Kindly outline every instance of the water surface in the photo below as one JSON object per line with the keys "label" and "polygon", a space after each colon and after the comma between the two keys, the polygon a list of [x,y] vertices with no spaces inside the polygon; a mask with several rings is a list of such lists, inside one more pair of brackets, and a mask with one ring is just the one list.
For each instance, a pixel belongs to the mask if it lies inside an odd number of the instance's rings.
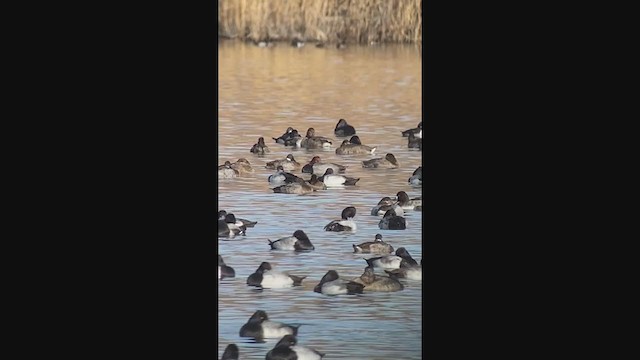
{"label": "water surface", "polygon": [[[343,277],[351,278],[361,275],[366,263],[363,259],[372,255],[354,254],[351,245],[372,240],[377,232],[395,248],[403,246],[418,260],[422,258],[422,212],[407,211],[408,229],[403,231],[379,230],[379,217],[369,215],[371,209],[384,196],[394,196],[399,191],[406,191],[410,197],[422,196],[422,189],[410,186],[406,181],[422,161],[421,152],[407,149],[407,138],[401,137],[401,131],[415,127],[421,120],[421,60],[415,46],[350,47],[342,50],[309,46],[298,49],[280,43],[272,48],[263,48],[232,41],[221,41],[219,47],[219,164],[245,157],[256,169],[254,175],[219,181],[219,208],[259,223],[245,235],[231,240],[219,239],[218,247],[227,264],[236,270],[236,278],[219,280],[219,357],[230,342],[239,345],[241,359],[262,359],[278,340],[256,343],[238,336],[239,329],[257,309],[265,310],[272,320],[301,325],[298,336],[299,343],[326,353],[325,359],[421,359],[422,283],[405,280],[405,290],[393,293],[367,293],[362,295],[330,297],[313,292],[313,288],[328,270],[334,269]],[[323,160],[348,166],[346,175],[361,179],[357,186],[323,191],[303,196],[272,193],[267,177],[274,172],[263,167],[267,161],[284,158],[290,152],[298,162],[305,164],[316,154]],[[377,147],[376,155],[338,156],[334,150],[296,150],[276,143],[270,138],[280,136],[289,125],[304,133],[308,127],[315,127],[317,135],[336,139],[336,147],[344,138],[336,138],[332,132],[339,118],[344,118],[353,126],[364,144]],[[261,290],[246,286],[246,279],[263,261],[268,261],[277,269],[307,277],[300,288]],[[305,230],[315,247],[315,251],[304,253],[270,250],[267,239],[273,240],[290,235],[297,229]],[[337,218],[346,206],[356,206],[358,230],[354,233],[323,232],[323,226]],[[390,151],[401,163],[398,169],[362,169],[361,161],[383,156]],[[263,157],[252,154],[248,151],[261,135],[272,151]]]}

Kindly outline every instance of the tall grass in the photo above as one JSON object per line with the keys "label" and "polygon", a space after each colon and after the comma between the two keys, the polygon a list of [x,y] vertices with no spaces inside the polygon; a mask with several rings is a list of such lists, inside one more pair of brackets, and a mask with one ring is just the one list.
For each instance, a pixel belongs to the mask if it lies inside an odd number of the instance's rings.
{"label": "tall grass", "polygon": [[257,41],[268,40],[288,40],[296,38],[307,41],[314,41],[332,43],[367,43],[376,42],[419,43],[422,39],[422,17],[421,0],[218,0],[218,33],[220,37],[237,38]]}

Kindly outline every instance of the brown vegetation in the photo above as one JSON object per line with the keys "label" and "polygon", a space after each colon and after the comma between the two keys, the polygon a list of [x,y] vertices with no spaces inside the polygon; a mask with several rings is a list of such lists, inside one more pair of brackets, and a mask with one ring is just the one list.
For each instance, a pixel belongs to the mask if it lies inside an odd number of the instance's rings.
{"label": "brown vegetation", "polygon": [[296,39],[326,43],[356,43],[369,44],[373,42],[419,43],[422,39],[422,23],[421,0],[218,0],[218,33],[220,37],[237,38],[256,41],[271,40],[275,41]]}

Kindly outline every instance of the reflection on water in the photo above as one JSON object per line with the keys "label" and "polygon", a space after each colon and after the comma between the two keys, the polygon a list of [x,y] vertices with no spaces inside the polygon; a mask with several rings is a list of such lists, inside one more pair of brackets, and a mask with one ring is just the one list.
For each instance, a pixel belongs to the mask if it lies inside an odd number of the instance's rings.
{"label": "reflection on water", "polygon": [[[421,232],[421,212],[407,211],[407,231],[379,230],[379,217],[369,215],[371,209],[384,196],[394,196],[399,191],[405,191],[412,197],[422,195],[422,189],[410,186],[406,181],[421,163],[421,152],[407,148],[407,138],[401,137],[401,131],[415,127],[421,120],[421,87],[420,58],[414,46],[349,47],[343,50],[306,46],[300,49],[280,44],[272,48],[260,48],[238,42],[222,42],[219,46],[219,164],[245,157],[254,167],[256,173],[239,178],[220,180],[218,208],[259,223],[244,236],[228,240],[219,238],[219,251],[227,264],[235,269],[237,277],[219,281],[219,356],[229,342],[239,345],[241,359],[262,359],[278,340],[259,343],[238,337],[239,329],[256,310],[263,309],[275,321],[301,325],[298,336],[299,343],[326,353],[325,359],[421,359],[422,283],[404,280],[405,290],[394,293],[368,293],[363,295],[330,297],[313,292],[313,288],[328,270],[335,269],[342,276],[349,278],[361,275],[366,264],[363,258],[371,255],[354,254],[351,245],[373,240],[376,233],[381,233],[386,241],[396,248],[404,246],[417,261],[422,258]],[[303,196],[272,193],[266,178],[274,172],[263,168],[267,161],[283,158],[291,152],[299,163],[305,164],[316,154],[323,160],[348,166],[346,176],[361,178],[357,186],[326,190]],[[277,269],[307,277],[300,288],[260,290],[246,285],[246,279],[263,261],[268,261]],[[308,127],[315,127],[317,135],[337,139],[331,150],[292,149],[276,143],[270,138],[280,136],[289,125],[304,133]],[[337,156],[334,149],[344,139],[334,137],[333,130],[339,118],[344,118],[355,128],[364,145],[377,146],[376,155]],[[290,235],[297,229],[305,230],[315,247],[315,251],[304,253],[270,250],[267,239],[273,240]],[[339,217],[345,206],[356,206],[358,231],[354,233],[323,232],[324,225]],[[399,169],[363,169],[360,161],[383,156],[388,152],[394,153],[400,164]],[[272,152],[264,156],[253,155],[248,150],[262,135]],[[308,180],[310,174],[295,174]]]}

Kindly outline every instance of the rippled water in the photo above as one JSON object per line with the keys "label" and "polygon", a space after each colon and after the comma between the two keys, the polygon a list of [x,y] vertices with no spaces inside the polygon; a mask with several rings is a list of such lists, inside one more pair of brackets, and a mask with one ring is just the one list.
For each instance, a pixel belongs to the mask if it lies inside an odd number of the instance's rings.
{"label": "rippled water", "polygon": [[[327,354],[324,359],[421,359],[422,283],[404,280],[405,290],[392,293],[367,293],[360,295],[331,297],[313,292],[313,288],[328,270],[334,269],[344,278],[360,277],[367,263],[362,259],[373,255],[354,254],[351,245],[372,240],[377,232],[395,248],[404,246],[417,261],[422,258],[422,212],[407,211],[407,231],[391,231],[378,229],[379,217],[369,215],[371,209],[384,196],[394,196],[401,189],[413,197],[422,195],[422,188],[411,187],[406,181],[421,163],[421,151],[407,149],[407,138],[401,137],[401,131],[415,127],[421,120],[421,60],[414,46],[352,47],[341,50],[308,46],[299,49],[280,44],[272,48],[261,48],[230,40],[219,44],[219,164],[246,157],[256,170],[254,174],[234,179],[220,180],[218,209],[226,209],[239,217],[259,222],[247,234],[230,240],[219,239],[219,251],[227,264],[235,269],[236,277],[219,281],[219,356],[230,342],[239,345],[241,359],[263,359],[278,339],[259,343],[238,336],[239,329],[257,309],[265,310],[272,320],[293,324],[302,324],[298,336],[299,343]],[[326,190],[303,196],[273,193],[266,178],[274,172],[263,167],[267,161],[284,158],[290,152],[304,165],[316,154],[324,160],[349,166],[345,175],[360,178],[358,186]],[[336,139],[336,146],[344,139],[333,136],[333,131],[339,117],[355,127],[364,145],[377,146],[376,156],[366,155],[337,156],[334,150],[298,150],[275,143],[271,138],[280,136],[289,125],[304,133],[308,127],[315,127],[317,135]],[[246,279],[263,261],[269,261],[276,269],[307,277],[300,288],[261,290],[245,285]],[[298,228],[307,233],[316,250],[303,253],[270,250],[267,239],[273,240],[291,235]],[[325,232],[322,227],[340,216],[345,206],[356,206],[358,231],[354,233]],[[388,152],[394,153],[400,164],[398,169],[363,169],[360,161],[382,156]],[[249,153],[250,147],[263,135],[272,152],[262,157]]]}

